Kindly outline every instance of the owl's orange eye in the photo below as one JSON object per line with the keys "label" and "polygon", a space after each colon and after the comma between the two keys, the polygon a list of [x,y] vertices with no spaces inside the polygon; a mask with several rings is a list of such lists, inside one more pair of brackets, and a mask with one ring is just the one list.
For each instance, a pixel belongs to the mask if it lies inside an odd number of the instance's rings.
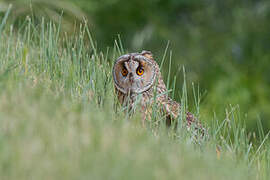
{"label": "owl's orange eye", "polygon": [[122,73],[123,76],[127,76],[128,72],[127,69],[123,68],[121,73]]}
{"label": "owl's orange eye", "polygon": [[145,71],[141,68],[138,68],[137,71],[137,75],[142,76],[144,72]]}

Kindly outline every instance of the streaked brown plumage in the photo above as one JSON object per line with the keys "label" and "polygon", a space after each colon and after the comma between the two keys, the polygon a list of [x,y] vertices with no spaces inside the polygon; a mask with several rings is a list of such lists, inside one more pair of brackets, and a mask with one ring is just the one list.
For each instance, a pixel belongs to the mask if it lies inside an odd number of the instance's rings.
{"label": "streaked brown plumage", "polygon": [[[170,124],[172,119],[173,120],[178,117],[180,109],[180,104],[170,98],[167,93],[168,93],[167,89],[165,85],[158,65],[154,59],[152,53],[148,51],[143,51],[140,53],[132,53],[121,56],[116,60],[113,69],[113,75],[115,87],[119,100],[122,105],[127,106],[131,109],[135,109],[136,107],[140,107],[143,114],[143,124],[147,116],[151,115],[151,107],[154,102],[154,95],[156,92],[156,101],[155,101],[165,114],[167,118],[167,124]],[[186,116],[187,125],[189,128],[192,124],[196,124],[197,128],[203,128],[200,124],[189,111]],[[138,102],[138,106],[134,105]]]}

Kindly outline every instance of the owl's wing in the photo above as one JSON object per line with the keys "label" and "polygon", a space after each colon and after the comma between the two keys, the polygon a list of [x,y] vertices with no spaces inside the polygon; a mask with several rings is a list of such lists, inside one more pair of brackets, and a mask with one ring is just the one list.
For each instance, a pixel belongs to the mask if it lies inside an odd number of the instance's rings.
{"label": "owl's wing", "polygon": [[[165,112],[166,116],[167,116],[167,120],[166,124],[169,125],[171,125],[172,124],[174,120],[178,118],[180,112],[179,111],[181,107],[180,104],[175,101],[174,101],[168,97],[167,96],[166,100],[163,99],[161,103]],[[188,129],[193,129],[199,133],[203,136],[205,135],[206,131],[206,130],[201,123],[192,113],[188,112],[186,114],[186,124]]]}
{"label": "owl's wing", "polygon": [[179,114],[180,104],[175,101],[171,100],[173,99],[167,98],[168,99],[164,101],[163,104],[165,111],[165,112],[167,116],[171,116],[172,119],[176,119],[177,118]]}
{"label": "owl's wing", "polygon": [[193,114],[189,112],[187,112],[186,115],[186,120],[188,129],[189,129],[193,128],[191,129],[195,130],[196,133],[201,135],[202,137],[206,135],[207,133],[207,131],[201,123],[197,118],[195,118]]}

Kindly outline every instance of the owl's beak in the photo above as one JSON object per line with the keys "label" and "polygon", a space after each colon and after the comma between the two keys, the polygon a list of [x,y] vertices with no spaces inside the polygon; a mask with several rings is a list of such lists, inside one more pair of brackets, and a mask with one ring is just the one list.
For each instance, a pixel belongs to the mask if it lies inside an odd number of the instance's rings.
{"label": "owl's beak", "polygon": [[134,77],[132,72],[130,73],[129,74],[129,80],[131,84],[134,83]]}

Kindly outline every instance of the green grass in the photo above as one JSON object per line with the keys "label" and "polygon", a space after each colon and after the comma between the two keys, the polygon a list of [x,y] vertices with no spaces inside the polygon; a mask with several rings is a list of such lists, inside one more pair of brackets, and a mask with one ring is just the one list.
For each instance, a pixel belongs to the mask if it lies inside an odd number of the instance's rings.
{"label": "green grass", "polygon": [[[208,179],[269,179],[270,152],[268,136],[264,136],[259,122],[260,135],[246,133],[244,122],[240,117],[238,107],[231,107],[224,116],[224,120],[219,120],[214,117],[209,127],[209,137],[204,139],[196,139],[192,132],[187,131],[185,127],[179,126],[175,129],[164,128],[163,123],[158,123],[163,117],[156,112],[155,121],[149,122],[146,128],[142,127],[140,117],[137,113],[129,118],[117,102],[113,86],[111,70],[113,62],[124,50],[121,42],[117,41],[115,47],[108,49],[102,53],[97,47],[86,25],[81,25],[79,30],[72,35],[60,35],[61,26],[43,22],[39,25],[35,25],[28,18],[18,31],[14,32],[12,26],[5,26],[2,22],[0,35],[0,179]],[[190,107],[203,123],[204,119],[200,117],[199,108],[200,96],[195,87],[193,92],[187,92],[186,87],[190,82],[184,82],[182,92],[173,91],[173,95],[181,95],[182,103],[188,108],[187,93],[193,93],[196,107]],[[220,157],[216,152],[216,147],[220,148]]]}

